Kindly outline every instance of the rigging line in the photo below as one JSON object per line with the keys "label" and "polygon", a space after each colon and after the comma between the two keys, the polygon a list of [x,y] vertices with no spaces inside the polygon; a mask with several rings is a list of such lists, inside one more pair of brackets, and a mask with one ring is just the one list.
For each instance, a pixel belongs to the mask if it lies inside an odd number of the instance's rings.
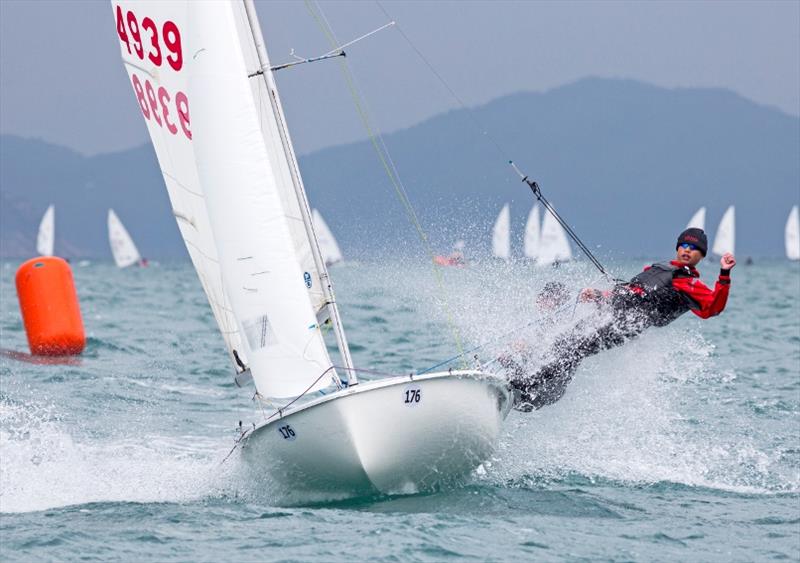
{"label": "rigging line", "polygon": [[[395,24],[397,30],[422,61],[457,102],[466,112],[476,129],[481,135],[485,136],[503,158],[507,159],[507,153],[496,140],[477,119],[473,109],[469,108],[420,50],[414,44],[398,23]],[[605,269],[572,229],[560,216],[539,191],[538,185],[534,188],[535,183],[528,182],[535,195],[543,204],[546,208],[568,233],[594,265],[607,277],[615,281],[621,281],[607,274]],[[374,0],[377,6],[387,18],[395,21],[379,0]],[[519,174],[523,176],[510,159],[508,160]],[[527,181],[527,175],[522,180]]]}
{"label": "rigging line", "polygon": [[509,163],[521,178],[521,181],[527,184],[530,188],[533,194],[543,205],[546,209],[557,221],[584,253],[599,271],[610,280],[619,282],[624,281],[610,275],[599,261],[573,230],[543,195],[538,184],[520,171],[513,161],[509,161]]}
{"label": "rigging line", "polygon": [[412,49],[433,74],[467,114],[478,132],[483,136],[485,136],[504,160],[508,160],[508,152],[504,150],[500,144],[488,131],[476,117],[474,109],[470,108],[458,95],[422,52],[415,45],[404,31],[400,25],[387,11],[379,0],[374,0],[378,7],[388,19],[395,21],[395,27]]}
{"label": "rigging line", "polygon": [[[369,113],[365,107],[365,102],[360,95],[345,60],[341,60],[340,65],[358,113],[379,159],[403,206],[410,221],[415,228],[432,265],[435,255],[429,243],[428,236],[424,230],[412,205],[392,159],[380,133],[373,128]],[[462,338],[452,317],[442,273],[438,267],[434,266],[434,273],[438,287],[443,297],[445,314],[458,351],[463,351]],[[321,7],[317,4],[315,9],[311,5],[310,1],[306,0],[306,6],[309,12],[318,24],[331,43],[335,45],[337,41],[332,29]]]}
{"label": "rigging line", "polygon": [[[546,319],[536,319],[523,325],[518,326],[504,333],[497,337],[482,343],[464,352],[460,355],[454,356],[447,359],[424,370],[418,372],[418,375],[422,375],[447,364],[457,359],[462,355],[468,354],[494,343],[502,341],[514,334],[544,321]],[[573,306],[573,303],[569,303],[550,313],[547,317],[553,317],[565,311],[568,307]],[[494,361],[488,362],[483,365],[489,365]],[[577,298],[574,305],[577,305]]]}

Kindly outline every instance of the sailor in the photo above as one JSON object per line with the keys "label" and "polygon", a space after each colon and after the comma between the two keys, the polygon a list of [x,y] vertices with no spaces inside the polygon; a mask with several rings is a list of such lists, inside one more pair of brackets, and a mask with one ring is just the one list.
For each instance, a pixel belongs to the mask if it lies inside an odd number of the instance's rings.
{"label": "sailor", "polygon": [[580,300],[584,302],[594,302],[610,313],[611,320],[598,328],[588,329],[585,323],[580,323],[569,332],[556,340],[550,352],[554,359],[533,373],[522,373],[517,364],[510,371],[510,383],[515,392],[515,408],[525,412],[555,403],[564,395],[566,388],[582,360],[603,350],[618,346],[635,337],[651,326],[665,326],[689,310],[704,320],[720,314],[725,309],[730,285],[730,272],[737,262],[729,252],[720,259],[720,274],[713,290],[702,283],[695,267],[706,255],[708,244],[704,230],[688,227],[677,239],[675,259],[669,262],[653,264],[626,283],[617,285],[611,292],[588,288],[581,291]]}

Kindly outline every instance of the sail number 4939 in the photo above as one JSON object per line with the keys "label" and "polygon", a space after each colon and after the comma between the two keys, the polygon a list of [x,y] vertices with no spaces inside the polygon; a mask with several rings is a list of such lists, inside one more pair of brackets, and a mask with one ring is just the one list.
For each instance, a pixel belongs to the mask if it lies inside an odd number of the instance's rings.
{"label": "sail number 4939", "polygon": [[[172,21],[166,21],[160,28],[150,17],[143,18],[140,23],[134,12],[128,11],[124,15],[121,7],[117,5],[116,14],[116,22],[118,37],[125,46],[129,55],[135,53],[139,59],[145,60],[145,56],[153,64],[160,67],[165,59],[170,67],[177,72],[181,70],[183,63],[181,35],[178,26]],[[144,32],[149,45],[143,41],[142,32]],[[162,51],[162,41],[164,47]]]}

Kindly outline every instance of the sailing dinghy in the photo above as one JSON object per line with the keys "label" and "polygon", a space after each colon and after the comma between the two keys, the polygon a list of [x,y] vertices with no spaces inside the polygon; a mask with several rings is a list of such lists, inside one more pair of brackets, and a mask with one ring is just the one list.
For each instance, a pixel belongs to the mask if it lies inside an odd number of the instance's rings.
{"label": "sailing dinghy", "polygon": [[[500,377],[469,369],[393,377],[359,384],[314,225],[272,70],[252,0],[209,2],[168,1],[148,2],[112,0],[122,57],[163,172],[174,215],[221,332],[240,385],[252,377],[261,418],[242,433],[242,457],[247,465],[287,490],[349,493],[411,493],[463,478],[489,457],[498,441],[501,424],[510,407],[509,389]],[[322,326],[330,323],[342,361],[334,366],[323,337]]]}
{"label": "sailing dinghy", "polygon": [[715,255],[721,256],[727,253],[734,254],[735,244],[735,209],[732,204],[724,214],[717,229],[713,244],[712,251]]}
{"label": "sailing dinghy", "polygon": [[785,248],[787,259],[795,261],[800,259],[800,218],[797,205],[792,207],[785,226]]}
{"label": "sailing dinghy", "polygon": [[526,224],[524,235],[524,253],[525,257],[535,261],[538,257],[541,242],[539,204],[535,204],[529,214]]}
{"label": "sailing dinghy", "polygon": [[492,254],[496,257],[508,261],[510,257],[510,213],[509,204],[505,204],[498,215],[493,227],[492,234]]}
{"label": "sailing dinghy", "polygon": [[317,237],[324,261],[326,265],[331,265],[343,261],[343,256],[340,248],[336,240],[328,226],[317,209],[313,209],[312,214],[313,221]]}
{"label": "sailing dinghy", "polygon": [[698,209],[692,217],[688,223],[686,228],[698,228],[705,231],[705,226],[706,208],[703,206]]}
{"label": "sailing dinghy", "polygon": [[54,206],[51,204],[45,212],[40,222],[38,230],[36,247],[37,251],[40,256],[54,256]]}
{"label": "sailing dinghy", "polygon": [[566,233],[564,229],[555,218],[552,213],[546,213],[543,220],[537,260],[537,265],[544,266],[551,265],[555,265],[572,260],[572,251],[568,241]]}
{"label": "sailing dinghy", "polygon": [[119,268],[123,268],[143,262],[141,256],[136,246],[128,232],[116,214],[113,209],[109,209],[107,221],[109,243],[115,263]]}

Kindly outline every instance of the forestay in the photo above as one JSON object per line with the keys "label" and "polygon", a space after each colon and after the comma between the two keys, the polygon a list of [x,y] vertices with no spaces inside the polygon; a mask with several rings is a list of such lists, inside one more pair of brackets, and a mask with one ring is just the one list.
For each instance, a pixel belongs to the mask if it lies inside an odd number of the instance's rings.
{"label": "forestay", "polygon": [[540,245],[540,214],[538,204],[535,204],[529,214],[526,224],[524,235],[524,254],[527,258],[535,260],[538,256]]}
{"label": "forestay", "polygon": [[224,2],[113,2],[123,56],[162,169],[175,216],[230,352],[251,370],[259,394],[270,397],[288,397],[327,386],[333,373],[315,313],[326,306],[305,228],[292,178],[291,159],[279,135],[279,113],[271,104],[261,76],[244,4]]}
{"label": "forestay", "polygon": [[54,206],[50,205],[45,212],[40,223],[37,236],[37,251],[40,256],[53,256],[54,252]]}
{"label": "forestay", "polygon": [[505,204],[498,216],[495,222],[492,234],[492,254],[497,257],[507,261],[510,257],[510,212],[509,205]]}
{"label": "forestay", "polygon": [[115,263],[120,268],[124,268],[137,263],[141,260],[141,256],[130,235],[116,214],[113,209],[109,209],[107,221],[109,243]]}

